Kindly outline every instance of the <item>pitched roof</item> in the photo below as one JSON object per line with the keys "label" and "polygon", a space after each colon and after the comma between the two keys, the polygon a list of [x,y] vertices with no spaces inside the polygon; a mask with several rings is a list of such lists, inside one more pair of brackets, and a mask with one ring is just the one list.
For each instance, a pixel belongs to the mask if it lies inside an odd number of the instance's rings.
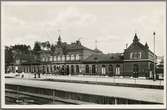
{"label": "pitched roof", "polygon": [[144,50],[148,50],[150,53],[154,54],[149,48],[148,43],[147,45],[147,41],[145,45],[144,45],[141,43],[140,43],[136,33],[135,32],[134,40],[133,38],[133,43],[126,49],[124,50],[127,50],[134,46],[135,44],[139,46],[140,48]]}
{"label": "pitched roof", "polygon": [[121,53],[114,53],[110,54],[94,54],[90,56],[86,59],[82,62],[86,62],[84,63],[88,62],[119,62],[123,61],[123,57]]}

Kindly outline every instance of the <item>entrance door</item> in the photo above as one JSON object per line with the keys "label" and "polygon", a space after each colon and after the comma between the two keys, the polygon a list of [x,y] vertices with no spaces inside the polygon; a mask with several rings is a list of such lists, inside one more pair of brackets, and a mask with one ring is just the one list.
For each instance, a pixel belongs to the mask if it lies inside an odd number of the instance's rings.
{"label": "entrance door", "polygon": [[134,77],[138,77],[139,68],[138,64],[134,64],[133,69],[133,75]]}
{"label": "entrance door", "polygon": [[89,65],[86,65],[86,73],[89,73]]}
{"label": "entrance door", "polygon": [[96,73],[96,69],[95,65],[92,65],[92,74],[95,74]]}
{"label": "entrance door", "polygon": [[67,75],[69,75],[69,66],[68,64],[66,69]]}

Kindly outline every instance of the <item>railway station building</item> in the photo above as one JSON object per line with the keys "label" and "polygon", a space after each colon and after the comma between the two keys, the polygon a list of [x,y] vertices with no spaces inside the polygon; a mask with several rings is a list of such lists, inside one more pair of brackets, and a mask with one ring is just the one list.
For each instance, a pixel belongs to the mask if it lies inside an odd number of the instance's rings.
{"label": "railway station building", "polygon": [[54,45],[55,52],[51,52],[51,50],[41,50],[39,58],[40,59],[37,63],[36,61],[32,62],[25,62],[27,61],[22,62],[18,61],[20,59],[17,59],[17,63],[10,65],[7,69],[14,72],[19,71],[30,73],[41,73],[46,74],[50,73],[51,74],[72,75],[94,75],[115,76],[126,76],[141,77],[145,77],[149,78],[153,77],[154,61],[154,54],[149,48],[148,44],[143,45],[139,40],[137,34],[135,34],[132,43],[126,49],[125,48],[123,53],[115,53],[105,54],[100,50],[96,48],[97,49],[90,49],[82,45],[80,41],[78,39],[77,41],[70,44],[66,43],[67,42],[62,42],[60,34],[57,43],[57,44]]}

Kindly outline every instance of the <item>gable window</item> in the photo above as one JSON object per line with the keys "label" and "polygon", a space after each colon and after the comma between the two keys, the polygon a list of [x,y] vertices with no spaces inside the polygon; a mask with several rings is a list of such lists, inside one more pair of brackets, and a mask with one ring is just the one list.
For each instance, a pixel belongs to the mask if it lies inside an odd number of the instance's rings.
{"label": "gable window", "polygon": [[139,52],[139,57],[141,60],[141,52]]}
{"label": "gable window", "polygon": [[131,52],[130,55],[130,59],[141,59],[141,52]]}
{"label": "gable window", "polygon": [[133,52],[131,52],[130,55],[130,59],[133,59]]}

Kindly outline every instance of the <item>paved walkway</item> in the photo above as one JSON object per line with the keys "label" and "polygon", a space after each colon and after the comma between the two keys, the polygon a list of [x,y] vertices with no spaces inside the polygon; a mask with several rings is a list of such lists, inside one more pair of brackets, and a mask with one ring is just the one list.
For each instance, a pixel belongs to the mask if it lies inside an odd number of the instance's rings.
{"label": "paved walkway", "polygon": [[[54,75],[48,74],[42,75],[42,73],[40,78],[36,78],[39,79],[50,79],[65,80],[69,80],[82,81],[86,81],[101,82],[117,83],[135,84],[151,85],[164,85],[164,81],[162,80],[155,80],[157,81],[143,79],[139,78],[129,78],[113,77],[97,76],[80,75],[65,76],[63,75]],[[24,78],[27,79],[35,79],[34,76],[34,74],[30,73],[24,73]],[[17,76],[17,78],[21,78],[21,76]]]}

